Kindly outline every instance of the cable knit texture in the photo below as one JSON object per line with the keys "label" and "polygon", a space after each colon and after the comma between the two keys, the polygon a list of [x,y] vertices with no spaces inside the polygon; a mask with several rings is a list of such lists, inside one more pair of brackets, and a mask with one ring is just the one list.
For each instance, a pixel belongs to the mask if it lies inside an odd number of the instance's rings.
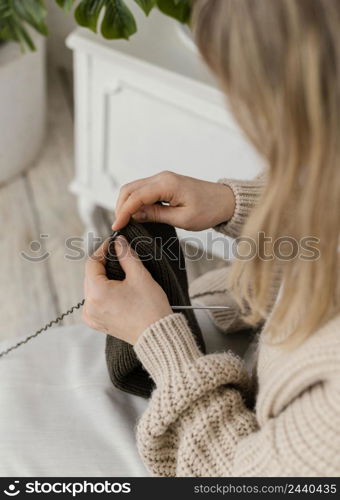
{"label": "cable knit texture", "polygon": [[[279,345],[273,345],[268,341],[269,335],[265,327],[259,339],[257,372],[258,390],[255,410],[250,406],[248,397],[252,383],[245,372],[242,361],[232,353],[203,355],[198,348],[185,318],[182,314],[173,314],[150,326],[140,337],[134,348],[138,357],[155,382],[156,386],[147,409],[138,424],[137,437],[139,450],[145,464],[152,474],[158,476],[225,476],[340,476],[340,316],[335,317],[291,352]],[[236,235],[244,222],[249,205],[249,198],[242,198],[245,191],[233,186],[239,197],[237,208],[232,221],[219,229],[227,235]],[[219,277],[212,275],[205,284],[208,288],[205,292],[217,292]],[[260,193],[256,180],[253,188],[248,184],[247,193]],[[197,286],[195,294],[205,293]],[[236,320],[237,310],[231,320],[231,324]]]}

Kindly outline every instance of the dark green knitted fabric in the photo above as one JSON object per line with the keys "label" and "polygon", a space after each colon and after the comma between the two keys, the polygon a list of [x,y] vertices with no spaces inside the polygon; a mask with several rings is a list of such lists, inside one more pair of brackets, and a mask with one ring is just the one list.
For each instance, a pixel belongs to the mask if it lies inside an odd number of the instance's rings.
{"label": "dark green knitted fabric", "polygon": [[[143,224],[131,223],[119,232],[126,237],[132,247],[141,258],[146,268],[167,294],[170,304],[174,306],[185,305],[190,305],[190,299],[188,293],[188,282],[185,267],[185,261],[174,227],[165,224],[151,223]],[[106,359],[110,377],[114,386],[124,391],[144,397],[149,397],[154,387],[154,383],[137,358],[131,345],[108,335],[106,345]],[[109,279],[123,280],[125,275],[115,255],[114,241],[111,240],[106,265],[106,272]],[[184,310],[183,313],[186,317],[199,347],[205,353],[204,341],[193,310]]]}

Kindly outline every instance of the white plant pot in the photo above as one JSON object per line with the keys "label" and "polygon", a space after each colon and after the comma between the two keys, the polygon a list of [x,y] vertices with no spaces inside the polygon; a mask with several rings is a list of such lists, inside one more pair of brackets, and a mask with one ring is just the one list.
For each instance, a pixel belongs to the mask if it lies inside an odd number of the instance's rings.
{"label": "white plant pot", "polygon": [[0,45],[0,185],[22,172],[31,165],[40,152],[45,133],[46,103],[45,41],[42,37],[34,34],[33,39],[38,51],[22,53],[18,45],[11,42]]}

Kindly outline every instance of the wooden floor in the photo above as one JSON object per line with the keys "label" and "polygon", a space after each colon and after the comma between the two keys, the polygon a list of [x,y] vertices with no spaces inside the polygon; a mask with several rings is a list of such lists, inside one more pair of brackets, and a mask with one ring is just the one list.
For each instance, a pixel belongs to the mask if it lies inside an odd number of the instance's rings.
{"label": "wooden floor", "polygon": [[[82,286],[85,257],[81,260],[65,260],[65,242],[69,237],[82,237],[84,228],[78,214],[75,197],[68,191],[68,186],[73,176],[73,149],[72,88],[70,80],[65,72],[54,70],[50,76],[48,121],[45,144],[42,153],[33,166],[23,175],[0,187],[0,221],[2,232],[0,243],[0,273],[1,277],[0,298],[0,340],[30,334],[81,300],[83,296]],[[223,264],[217,260],[207,262],[203,259],[188,266],[189,275],[191,280],[209,269]],[[81,314],[77,310],[74,315],[64,320],[64,324],[79,323]],[[42,246],[37,252],[37,243],[31,243],[36,241]],[[39,259],[47,253],[49,258]]]}
{"label": "wooden floor", "polygon": [[[75,198],[68,190],[68,186],[73,176],[73,131],[70,83],[62,71],[53,71],[49,84],[49,109],[45,144],[42,153],[36,162],[28,171],[0,188],[0,221],[2,229],[0,244],[0,273],[1,277],[0,298],[0,339],[19,336],[30,333],[55,317],[82,298],[83,261],[71,261],[64,258],[65,239],[74,236],[81,236],[84,229],[78,215]],[[35,259],[49,252],[49,257],[40,262],[27,260],[27,256]],[[78,312],[63,323],[80,322]],[[33,244],[33,252],[29,245],[35,241],[42,245],[41,251],[37,251],[37,243]]]}

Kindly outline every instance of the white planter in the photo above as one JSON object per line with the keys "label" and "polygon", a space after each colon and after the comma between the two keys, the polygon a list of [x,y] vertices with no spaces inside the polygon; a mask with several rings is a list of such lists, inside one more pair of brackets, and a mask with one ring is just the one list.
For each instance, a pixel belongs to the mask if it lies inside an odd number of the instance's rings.
{"label": "white planter", "polygon": [[27,52],[23,54],[17,44],[10,42],[0,46],[0,184],[5,182],[14,176],[22,172],[30,166],[40,152],[45,132],[46,102],[45,67],[45,41],[42,37],[34,35],[34,41],[37,48],[36,52]]}

